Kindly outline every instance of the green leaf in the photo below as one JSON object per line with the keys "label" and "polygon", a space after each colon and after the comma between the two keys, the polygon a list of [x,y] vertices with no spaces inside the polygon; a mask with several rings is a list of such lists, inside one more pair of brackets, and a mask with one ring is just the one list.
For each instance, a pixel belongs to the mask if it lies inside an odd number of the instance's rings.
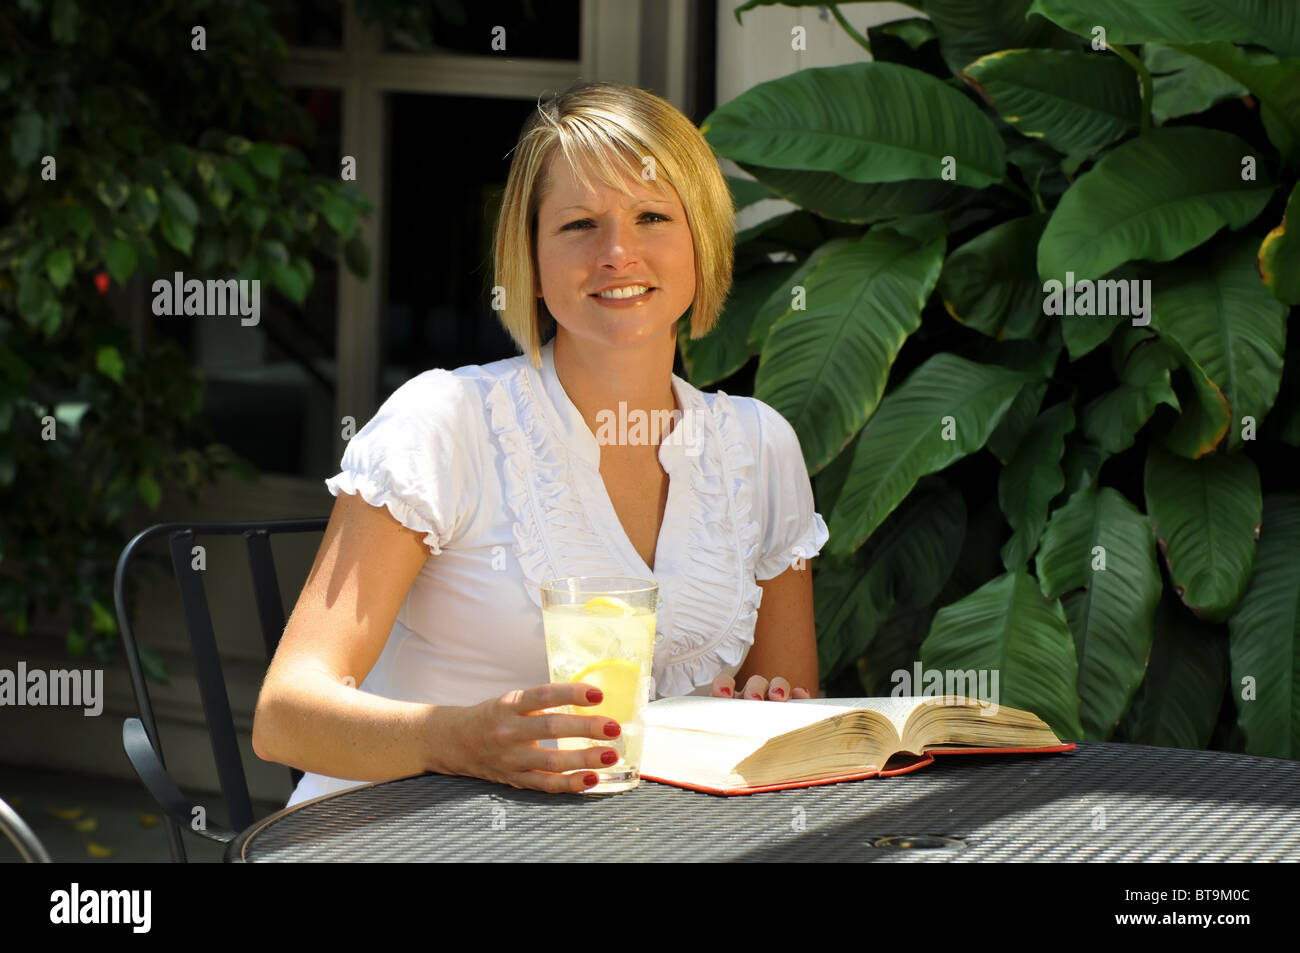
{"label": "green leaf", "polygon": [[1217,723],[1228,675],[1227,637],[1224,628],[1199,621],[1166,591],[1162,597],[1155,616],[1153,643],[1145,677],[1117,734],[1124,742],[1161,747],[1178,747],[1202,750],[1207,747]]}
{"label": "green leaf", "polygon": [[1015,456],[1003,470],[999,480],[999,505],[1013,529],[1013,536],[1003,547],[1001,553],[1004,566],[1009,572],[1023,568],[1036,549],[1047,521],[1049,502],[1063,489],[1065,481],[1060,465],[1064,450],[1064,437],[1074,428],[1074,417],[1069,401],[1064,401],[1053,406],[1037,418],[1020,444]]}
{"label": "green leaf", "polygon": [[90,606],[92,613],[92,630],[104,635],[115,635],[117,631],[117,623],[114,615],[97,600],[92,600]]}
{"label": "green leaf", "polygon": [[[873,183],[920,179],[941,179],[946,168],[953,169],[956,184],[977,187],[1003,181],[1005,160],[1002,142],[989,118],[960,93],[927,74],[897,64],[866,62],[834,67],[807,69],[754,86],[712,112],[700,129],[720,157],[772,168],[832,172],[852,182]],[[926,121],[899,121],[899,116],[926,117]]]}
{"label": "green leaf", "polygon": [[1243,417],[1253,417],[1256,425],[1262,424],[1277,396],[1282,374],[1288,308],[1268,291],[1256,272],[1255,239],[1245,235],[1238,240],[1221,242],[1170,267],[1156,286],[1152,329],[1175,344],[1201,368],[1223,395],[1231,412],[1231,425],[1227,433],[1229,452],[1243,448]]}
{"label": "green leaf", "polygon": [[1206,62],[1169,47],[1151,43],[1143,47],[1143,62],[1153,77],[1152,117],[1159,125],[1169,119],[1202,112],[1225,100],[1246,95],[1247,88]]}
{"label": "green leaf", "polygon": [[136,488],[141,500],[152,510],[156,510],[161,501],[162,494],[160,486],[152,476],[146,473],[139,476],[136,482]]}
{"label": "green leaf", "polygon": [[678,341],[688,377],[694,386],[700,388],[729,377],[749,361],[751,354],[746,339],[755,316],[761,306],[778,288],[782,288],[797,267],[792,263],[752,269],[736,279],[717,324],[707,335],[696,340],[690,339],[690,321],[679,321]]}
{"label": "green leaf", "polygon": [[75,657],[80,657],[85,655],[89,643],[85,636],[81,634],[76,628],[69,628],[65,634],[65,646],[68,653]]}
{"label": "green leaf", "polygon": [[1180,405],[1171,383],[1171,370],[1177,366],[1179,360],[1157,337],[1142,329],[1126,326],[1119,329],[1112,341],[1112,362],[1120,385],[1092,400],[1081,413],[1083,436],[1107,455],[1116,455],[1132,446],[1137,433],[1146,423],[1161,403],[1180,411]]}
{"label": "green leaf", "polygon": [[1294,675],[1300,668],[1300,558],[1300,494],[1270,494],[1264,498],[1262,525],[1254,571],[1245,595],[1229,622],[1231,671],[1230,685],[1247,753],[1280,758],[1300,758],[1300,679]]}
{"label": "green leaf", "polygon": [[998,678],[993,699],[997,704],[1032,712],[1042,718],[1063,741],[1085,737],[1075,685],[1079,675],[1075,647],[1059,600],[1045,599],[1029,574],[1020,569],[997,577],[962,599],[938,611],[920,651],[921,671],[988,672],[987,679]]}
{"label": "green leaf", "polygon": [[118,170],[109,168],[104,171],[104,176],[95,180],[95,194],[109,209],[115,211],[121,207],[130,194],[130,182]]}
{"label": "green leaf", "polygon": [[929,212],[949,206],[962,196],[974,194],[973,190],[940,180],[920,180],[867,184],[852,182],[833,172],[768,168],[742,163],[743,168],[782,198],[827,219],[857,224],[885,221],[907,215]]}
{"label": "green leaf", "polygon": [[1153,446],[1148,449],[1144,478],[1147,509],[1178,597],[1199,617],[1214,622],[1224,621],[1239,602],[1253,570],[1256,534],[1259,530],[1262,510],[1260,478],[1254,463],[1245,454],[1217,454],[1193,461],[1173,455]]}
{"label": "green leaf", "polygon": [[131,189],[127,204],[127,209],[131,216],[146,230],[150,229],[159,217],[159,200],[157,192],[153,187],[136,183]]}
{"label": "green leaf", "polygon": [[1142,104],[1132,69],[1119,58],[1078,51],[1022,49],[993,52],[968,65],[962,77],[972,84],[1005,120],[1025,136],[1041,138],[1063,154],[1090,155],[1138,126]]}
{"label": "green leaf", "polygon": [[112,346],[101,346],[96,353],[96,366],[99,371],[117,383],[122,385],[125,363],[118,349]]}
{"label": "green leaf", "polygon": [[55,303],[53,292],[49,284],[45,279],[35,275],[28,275],[20,280],[17,298],[17,305],[20,316],[31,326],[40,327],[47,319],[49,310]]}
{"label": "green leaf", "polygon": [[[1300,304],[1300,203],[1296,200],[1300,192],[1299,184],[1290,193],[1281,222],[1266,235],[1258,250],[1257,267],[1264,284],[1278,300],[1292,306]],[[1288,220],[1296,226],[1288,229]]]}
{"label": "green leaf", "polygon": [[[901,385],[882,400],[859,440],[848,477],[831,514],[828,552],[847,555],[858,548],[907,495],[920,476],[939,471],[981,448],[1023,385],[1037,375],[968,361],[949,353],[939,353],[917,368]],[[944,439],[947,432],[955,439]]]}
{"label": "green leaf", "polygon": [[255,179],[239,160],[230,160],[223,163],[220,168],[221,175],[233,186],[249,198],[256,198],[260,192]]}
{"label": "green leaf", "polygon": [[88,238],[94,228],[94,221],[90,211],[80,204],[65,206],[64,213],[64,222],[66,227],[72,231],[83,241]]}
{"label": "green leaf", "polygon": [[281,262],[272,261],[267,264],[268,272],[275,287],[293,301],[300,306],[304,303],[308,288],[308,284],[301,272],[289,265]]}
{"label": "green leaf", "polygon": [[108,243],[105,253],[105,263],[110,274],[119,285],[124,285],[136,269],[138,259],[135,247],[129,242],[119,239],[113,239]]}
{"label": "green leaf", "polygon": [[191,252],[194,240],[194,231],[192,226],[179,218],[170,206],[164,206],[160,220],[160,226],[163,236],[167,243],[179,251],[188,256]]}
{"label": "green leaf", "polygon": [[1052,598],[1064,595],[1062,601],[1078,651],[1080,716],[1088,740],[1107,740],[1124,714],[1143,677],[1153,638],[1153,617],[1162,587],[1149,520],[1113,488],[1086,489],[1077,493],[1052,516],[1043,535],[1036,562],[1043,595]]}
{"label": "green leaf", "polygon": [[994,338],[1037,339],[1046,319],[1036,265],[1036,250],[1048,217],[1045,213],[1013,219],[983,231],[948,256],[938,284],[945,308],[954,319],[968,327]]}
{"label": "green leaf", "polygon": [[944,58],[954,73],[981,56],[1001,50],[1042,47],[1063,48],[1078,48],[1081,44],[1077,39],[1042,17],[1030,14],[1030,0],[999,0],[995,4],[979,0],[924,0],[924,12],[934,25]]}
{"label": "green leaf", "polygon": [[961,494],[936,476],[923,479],[912,494],[890,515],[850,567],[839,571],[822,567],[816,579],[817,613],[819,636],[819,666],[824,680],[868,650],[874,636],[897,601],[908,606],[927,605],[937,598],[953,571],[965,535],[966,509]]}
{"label": "green leaf", "polygon": [[760,305],[748,331],[747,344],[752,353],[758,353],[762,351],[771,328],[777,321],[791,312],[796,287],[806,287],[806,279],[821,263],[825,257],[842,249],[851,244],[851,239],[839,238],[825,242],[811,252],[802,262],[785,264],[794,266],[793,271],[783,284],[774,289]]}
{"label": "green leaf", "polygon": [[725,176],[726,181],[732,196],[734,208],[737,213],[748,207],[762,201],[779,197],[759,181],[735,176]]}
{"label": "green leaf", "polygon": [[193,226],[199,223],[199,211],[197,205],[187,192],[176,186],[170,185],[164,188],[162,196],[164,211],[170,211],[175,219],[189,226]]}
{"label": "green leaf", "polygon": [[74,264],[71,254],[65,248],[56,248],[50,252],[45,261],[46,272],[55,289],[61,291],[67,286],[72,277]]}
{"label": "green leaf", "polygon": [[1215,40],[1259,44],[1270,48],[1283,55],[1300,55],[1300,10],[1292,3],[1279,3],[1274,0],[1142,0],[1141,4],[1127,0],[1034,0],[1029,9],[1078,34],[1091,37],[1097,24],[1105,27],[1105,42],[1111,45],[1156,42],[1180,42],[1191,43]]}
{"label": "green leaf", "polygon": [[10,144],[10,153],[19,170],[37,161],[40,156],[44,135],[44,122],[40,114],[28,108],[14,118]]}
{"label": "green leaf", "polygon": [[1249,59],[1245,53],[1228,43],[1194,43],[1176,47],[1181,51],[1202,60],[1246,86],[1259,101],[1261,117],[1270,140],[1288,163],[1294,166],[1300,163],[1300,59],[1291,59],[1276,64]]}
{"label": "green leaf", "polygon": [[329,193],[321,198],[319,205],[320,211],[333,229],[344,239],[349,238],[356,229],[356,215],[353,206],[346,200],[337,194]]}
{"label": "green leaf", "polygon": [[940,273],[944,244],[943,238],[923,246],[891,232],[875,230],[825,256],[805,280],[804,310],[790,310],[773,324],[764,344],[754,382],[754,396],[778,410],[797,431],[810,473],[816,473],[840,452],[878,406],[893,362],[906,339],[920,324],[920,313]]}
{"label": "green leaf", "polygon": [[1286,351],[1283,378],[1276,401],[1267,421],[1266,434],[1272,438],[1300,448],[1300,348],[1293,348]]}
{"label": "green leaf", "polygon": [[1225,225],[1237,230],[1252,221],[1266,205],[1273,190],[1262,168],[1258,180],[1242,181],[1242,157],[1253,154],[1251,146],[1232,134],[1207,129],[1184,127],[1156,129],[1116,147],[1076,180],[1062,198],[1047,225],[1037,252],[1040,278],[1070,283],[1066,272],[1073,272],[1075,282],[1099,278],[1122,264],[1137,259],[1169,261],[1203,242]]}
{"label": "green leaf", "polygon": [[244,156],[245,160],[261,175],[273,181],[278,180],[281,168],[282,156],[278,147],[272,145],[259,143],[252,146]]}

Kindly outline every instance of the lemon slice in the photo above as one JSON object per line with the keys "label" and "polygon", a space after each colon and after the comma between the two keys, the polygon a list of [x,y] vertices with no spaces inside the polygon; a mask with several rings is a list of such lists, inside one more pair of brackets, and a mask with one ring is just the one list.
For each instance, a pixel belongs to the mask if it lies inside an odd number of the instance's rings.
{"label": "lemon slice", "polygon": [[600,704],[592,706],[577,706],[575,710],[577,714],[598,715],[610,718],[622,725],[637,715],[637,694],[640,678],[640,667],[633,662],[617,659],[605,659],[590,665],[574,676],[573,681],[597,686],[604,693],[604,699]]}
{"label": "lemon slice", "polygon": [[614,596],[597,596],[587,601],[583,607],[587,613],[602,616],[627,616],[633,614],[633,608],[623,600]]}

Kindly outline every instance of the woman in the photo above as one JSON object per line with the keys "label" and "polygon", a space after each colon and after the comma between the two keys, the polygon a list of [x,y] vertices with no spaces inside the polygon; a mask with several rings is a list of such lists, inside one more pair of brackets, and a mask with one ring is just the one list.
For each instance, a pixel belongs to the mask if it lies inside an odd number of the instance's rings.
{"label": "woman", "polygon": [[[817,512],[796,435],[783,417],[758,400],[702,393],[672,374],[679,319],[690,309],[691,337],[702,337],[716,323],[732,279],[734,212],[729,192],[710,148],[687,118],[658,96],[616,83],[573,87],[539,108],[525,125],[514,155],[496,232],[494,307],[524,354],[488,365],[425,371],[399,388],[348,445],[339,474],[325,482],[337,499],[316,560],[269,669],[256,710],[252,743],[258,756],[307,771],[289,805],[361,783],[436,771],[548,791],[578,791],[597,783],[593,769],[616,760],[612,746],[560,752],[537,742],[567,735],[610,740],[621,728],[605,717],[544,713],[553,706],[599,704],[597,686],[548,683],[539,587],[548,578],[584,575],[653,576],[661,594],[653,671],[657,696],[693,693],[783,701],[815,694],[818,676],[809,564],[829,535]],[[614,419],[633,419],[676,420],[672,432],[619,443]]]}

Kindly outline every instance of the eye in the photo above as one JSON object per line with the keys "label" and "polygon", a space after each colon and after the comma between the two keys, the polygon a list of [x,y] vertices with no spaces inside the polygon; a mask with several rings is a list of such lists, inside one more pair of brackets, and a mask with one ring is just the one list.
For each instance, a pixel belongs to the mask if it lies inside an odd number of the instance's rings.
{"label": "eye", "polygon": [[[583,219],[565,225],[561,230],[587,230],[575,227],[591,223],[591,219]],[[640,218],[645,219],[647,216],[664,221],[671,221],[671,219],[659,213],[649,212],[644,212]]]}

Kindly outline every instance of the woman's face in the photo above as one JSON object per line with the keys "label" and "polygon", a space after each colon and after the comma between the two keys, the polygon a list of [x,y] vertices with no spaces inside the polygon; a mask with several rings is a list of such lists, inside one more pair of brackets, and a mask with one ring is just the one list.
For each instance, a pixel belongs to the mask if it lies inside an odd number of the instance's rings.
{"label": "woman's face", "polygon": [[[537,246],[538,285],[534,289],[565,333],[605,347],[621,347],[670,336],[675,344],[676,323],[690,306],[695,296],[695,270],[693,238],[676,189],[665,185],[665,196],[638,179],[627,180],[632,198],[599,183],[593,172],[588,177],[598,191],[589,193],[577,179],[562,152],[557,152],[549,165],[538,213]],[[647,285],[654,290],[635,302],[606,304],[594,296],[605,288]]]}

